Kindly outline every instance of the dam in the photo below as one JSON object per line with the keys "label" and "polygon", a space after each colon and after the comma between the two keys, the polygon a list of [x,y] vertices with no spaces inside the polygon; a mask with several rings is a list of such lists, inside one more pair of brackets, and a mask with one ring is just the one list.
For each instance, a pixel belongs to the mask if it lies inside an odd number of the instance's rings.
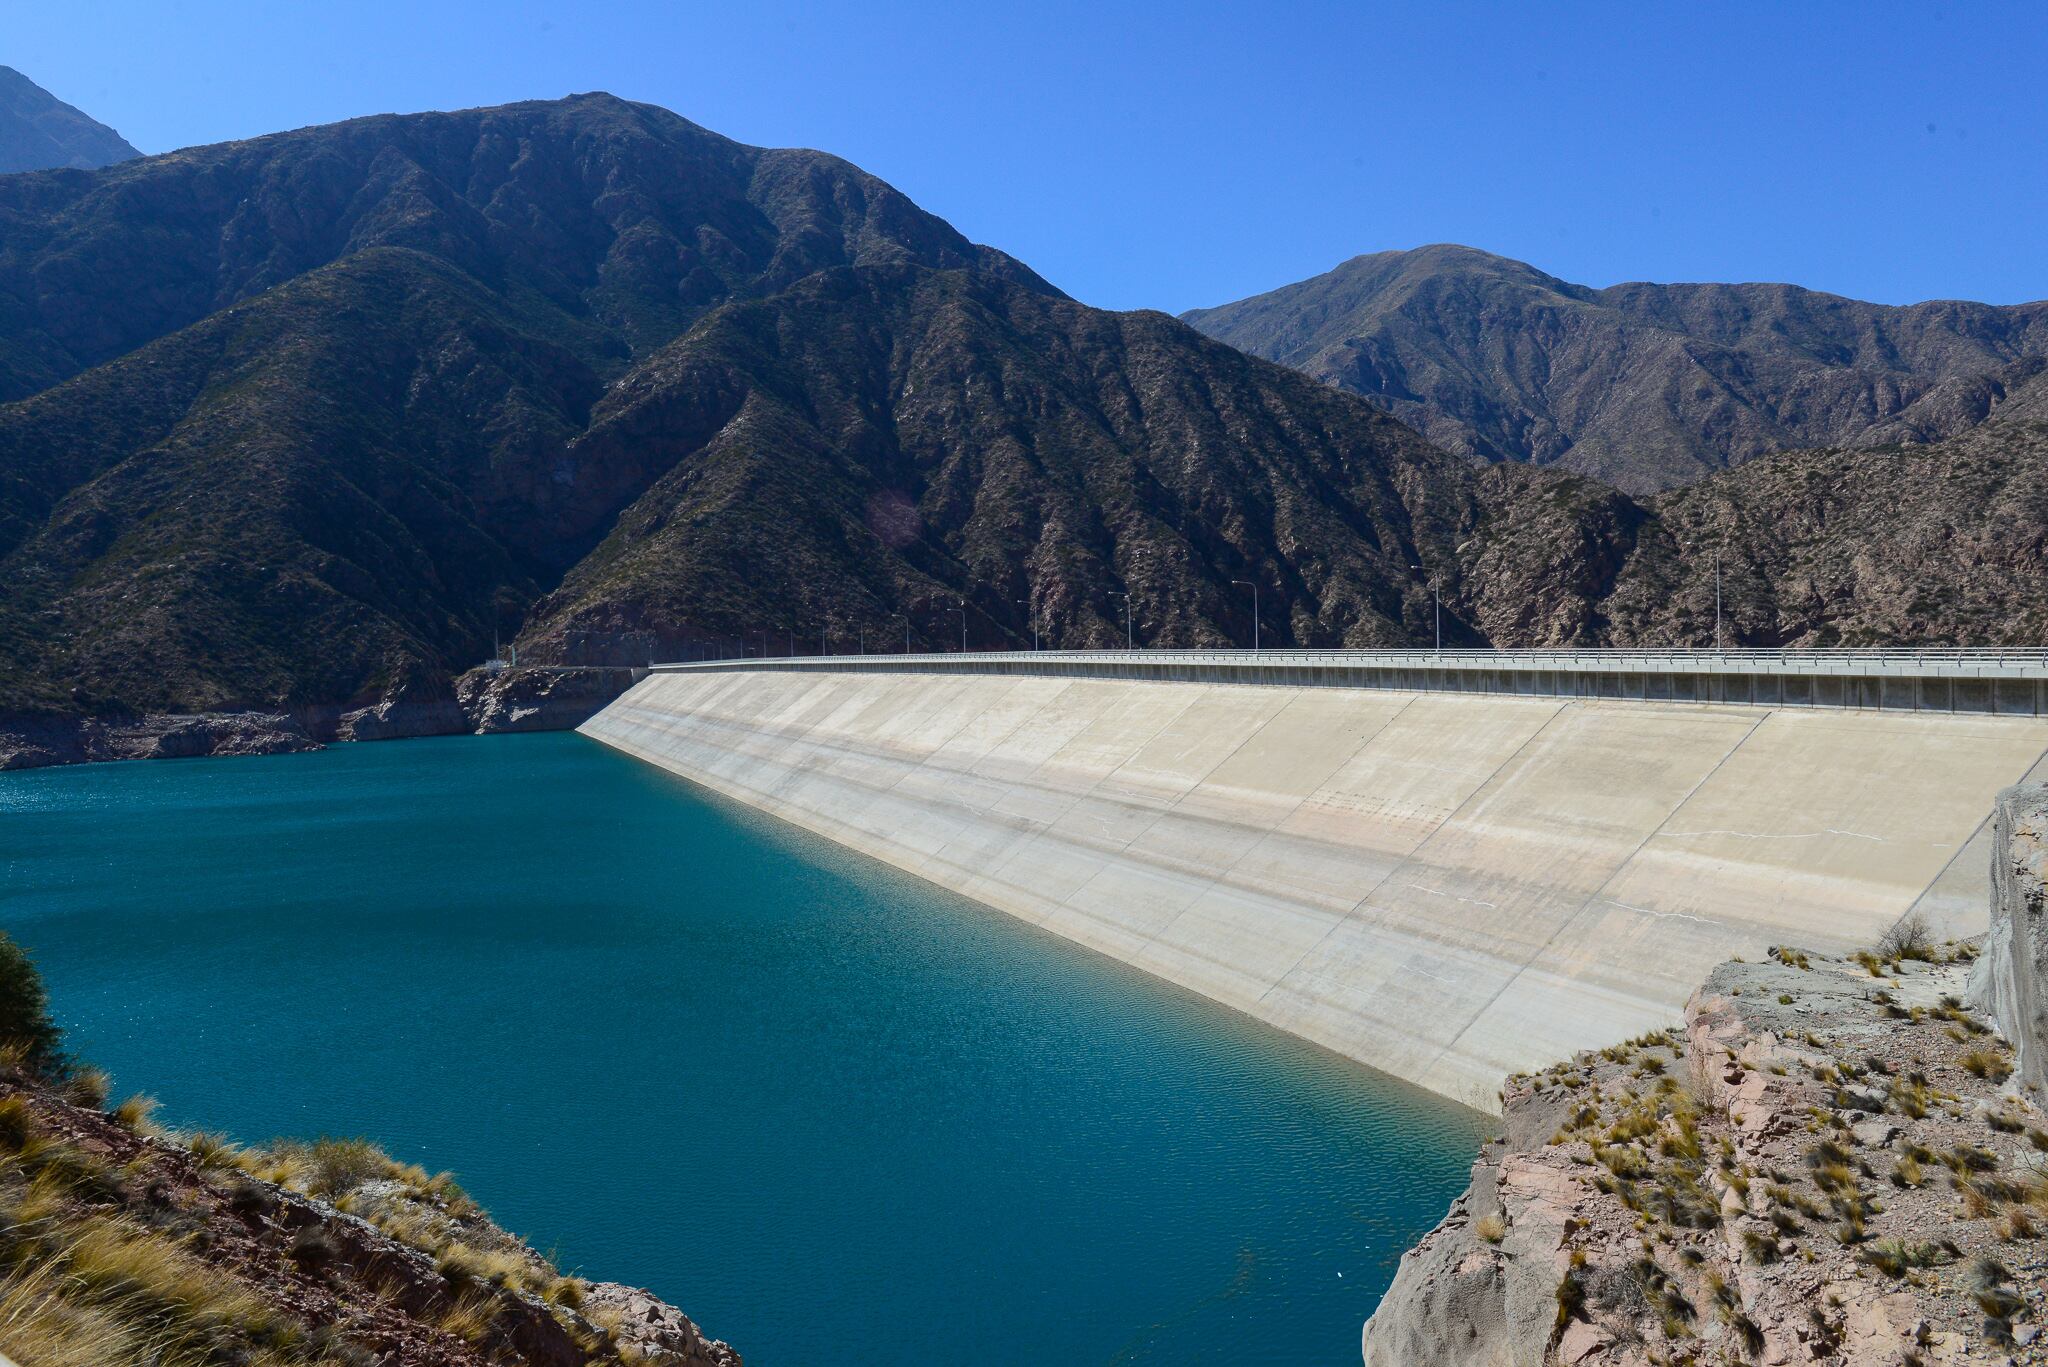
{"label": "dam", "polygon": [[1349,1057],[1479,1109],[1496,1109],[1500,1077],[1669,1024],[1709,966],[1785,943],[1838,952],[1869,944],[1911,912],[1946,936],[1983,930],[1991,800],[2002,787],[2042,773],[2048,748],[2048,651],[1772,652],[1089,651],[731,660],[659,666],[581,728],[606,745],[1198,992]]}

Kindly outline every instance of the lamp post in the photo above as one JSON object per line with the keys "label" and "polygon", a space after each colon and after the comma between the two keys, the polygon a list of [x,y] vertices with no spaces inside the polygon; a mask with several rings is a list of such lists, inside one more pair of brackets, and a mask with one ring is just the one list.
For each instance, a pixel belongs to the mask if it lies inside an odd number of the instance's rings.
{"label": "lamp post", "polygon": [[1033,633],[1033,651],[1037,652],[1039,648],[1039,625],[1035,614],[1031,609],[1030,599],[1016,600],[1018,604],[1026,609],[1026,615],[1030,619]]}
{"label": "lamp post", "polygon": [[963,600],[961,605],[947,611],[959,613],[961,619],[961,653],[967,653],[967,617]]}
{"label": "lamp post", "polygon": [[[1723,559],[1724,547],[1717,545],[1714,550],[1714,598],[1715,610],[1713,648],[1717,653],[1723,649]],[[1683,542],[1682,547],[1687,553],[1697,549],[1695,543]]]}
{"label": "lamp post", "polygon": [[1110,591],[1109,596],[1122,598],[1124,602],[1127,633],[1127,650],[1134,650],[1134,635],[1132,626],[1131,605],[1131,600],[1128,592]]}
{"label": "lamp post", "polygon": [[1250,587],[1253,591],[1254,599],[1254,652],[1258,652],[1260,648],[1259,586],[1253,581],[1233,580],[1232,584]]}
{"label": "lamp post", "polygon": [[1722,612],[1722,550],[1717,547],[1715,553],[1715,625],[1714,642],[1717,653],[1723,649]]}
{"label": "lamp post", "polygon": [[904,652],[907,656],[911,651],[911,632],[910,625],[907,614],[903,617],[904,633]]}

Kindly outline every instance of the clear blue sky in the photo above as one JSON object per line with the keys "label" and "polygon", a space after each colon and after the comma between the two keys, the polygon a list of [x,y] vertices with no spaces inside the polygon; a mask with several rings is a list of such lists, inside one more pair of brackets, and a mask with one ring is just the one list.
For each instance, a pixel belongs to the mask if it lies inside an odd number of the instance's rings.
{"label": "clear blue sky", "polygon": [[1088,303],[1173,310],[1221,302],[1310,275],[1357,253],[1453,240],[1520,258],[1574,281],[1779,279],[1890,303],[1951,296],[2007,303],[2048,297],[2048,4],[1820,4],[984,4],[798,6],[617,0],[581,5],[468,0],[315,4],[191,0],[69,5],[7,0],[0,57],[153,152],[374,112],[461,107],[598,89],[662,105],[747,143],[823,147],[885,178],[974,238],[1006,248]]}

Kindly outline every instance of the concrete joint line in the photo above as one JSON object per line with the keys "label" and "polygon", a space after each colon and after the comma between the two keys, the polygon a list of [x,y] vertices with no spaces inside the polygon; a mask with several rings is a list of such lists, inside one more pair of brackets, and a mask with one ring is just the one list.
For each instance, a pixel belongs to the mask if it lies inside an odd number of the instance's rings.
{"label": "concrete joint line", "polygon": [[[1219,872],[1213,881],[1212,886],[1228,885],[1232,887],[1243,888],[1247,886],[1232,877],[1242,863],[1308,802],[1320,788],[1319,784],[1317,789],[1304,794],[1268,827],[1235,858]],[[1392,726],[1415,702],[1422,695],[1413,693],[1394,712],[1387,717],[1368,735],[1362,738],[1357,746],[1343,757],[1332,771],[1332,778],[1347,764],[1361,753],[1378,737]],[[1192,909],[1194,903],[1190,903],[1189,907],[1183,909],[1160,931],[1161,936],[1172,930]],[[1294,698],[1290,698],[1268,721],[1266,725],[1277,719],[1281,712],[1294,701],[1304,695],[1304,691],[1297,686]],[[1291,966],[1275,978],[1274,983],[1266,989],[1267,994],[1293,970]],[[1175,809],[1188,794],[1184,794],[1182,799],[1176,801]],[[1198,895],[1196,903],[1202,899]],[[1262,1001],[1266,993],[1261,993]],[[1233,758],[1237,751],[1232,751]],[[1266,728],[1263,724],[1260,731]]]}
{"label": "concrete joint line", "polygon": [[1535,743],[1565,711],[1577,705],[1573,700],[1561,700],[1535,730],[1452,810],[1448,813],[1402,857],[1397,861],[1356,900],[1351,908],[1338,918],[1324,934],[1292,963],[1258,999],[1262,1003],[1275,990],[1286,982],[1301,965],[1349,923],[1378,891],[1397,875],[1406,871],[1422,849],[1498,779],[1500,775]]}
{"label": "concrete joint line", "polygon": [[1773,712],[1768,709],[1754,721],[1716,763],[1683,794],[1652,831],[1645,835],[1627,855],[1618,861],[1600,885],[1570,914],[1561,918],[1543,943],[1536,947],[1466,1023],[1429,1065],[1433,1067],[1454,1052],[1464,1037],[1495,1003],[1526,974],[1536,959],[1553,946],[1564,930],[1576,922],[1598,901],[1628,907],[1605,896],[1607,890],[1686,805],[1755,734]]}
{"label": "concrete joint line", "polygon": [[[1970,834],[1959,842],[1950,858],[1893,923],[1894,928],[1918,910],[1929,896],[1947,877],[1951,871],[1992,823],[1996,812],[1987,812]],[[2048,766],[2048,747],[2013,781],[2020,783],[2040,781],[2044,766]]]}
{"label": "concrete joint line", "polygon": [[[1191,709],[1196,697],[1191,697],[1189,701],[1176,710],[1156,728],[1145,735],[1143,739],[1133,746],[1129,757],[1102,775],[1087,789],[1076,797],[1066,810],[1070,812],[1082,802],[1094,797],[1106,782],[1120,772],[1149,744],[1168,729]],[[1092,874],[1057,904],[1060,908],[1077,910],[1072,902],[1108,871],[1107,864]],[[1172,807],[1153,811],[1151,818],[1120,845],[1115,847],[1115,853],[1121,854],[1127,852],[1133,842],[1149,831]],[[1114,797],[1104,797],[1103,800],[1118,806],[1136,806]],[[1039,833],[1033,839],[1045,839],[1050,830],[1049,825],[1047,831]],[[1148,947],[1156,937],[1147,937],[1143,943]],[[1176,805],[1187,794],[1183,792],[1171,805]],[[1199,785],[1199,778],[1191,788]]]}
{"label": "concrete joint line", "polygon": [[[1099,776],[1091,786],[1076,794],[1064,793],[1033,781],[1050,764],[1053,757],[1048,756],[1025,775],[1007,785],[1012,792],[1023,787],[1042,795],[1054,795],[1066,800],[1057,816],[1036,831],[1027,831],[1021,827],[1015,827],[1023,837],[1025,846],[1048,838],[1052,825],[1063,818],[1083,801],[1093,796],[1105,781],[1120,769],[1122,765]],[[1192,704],[1192,699],[1164,719],[1156,729],[1146,734],[1133,750],[1140,749],[1180,718]],[[1061,750],[1099,722],[1110,709],[1106,709],[1092,717],[1060,746]],[[1067,908],[1071,899],[1088,886],[1098,874],[1092,876],[1055,905],[1063,909]],[[1005,863],[1021,852],[1021,848],[1011,852]],[[1041,704],[1041,708],[1032,710],[1031,716],[1036,716],[1045,704]]]}

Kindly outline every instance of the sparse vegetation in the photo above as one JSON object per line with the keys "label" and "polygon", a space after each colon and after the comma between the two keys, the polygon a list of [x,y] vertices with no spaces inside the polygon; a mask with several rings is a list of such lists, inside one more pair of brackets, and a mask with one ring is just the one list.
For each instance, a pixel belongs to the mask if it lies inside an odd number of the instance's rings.
{"label": "sparse vegetation", "polygon": [[0,1044],[12,1066],[22,1068],[38,1076],[61,1077],[66,1067],[59,1033],[49,1014],[47,996],[39,974],[25,952],[6,933],[0,933]]}
{"label": "sparse vegetation", "polygon": [[1910,1269],[1934,1266],[1953,1257],[1953,1251],[1935,1243],[1925,1242],[1908,1243],[1896,1238],[1876,1241],[1860,1250],[1859,1257],[1865,1262],[1892,1277],[1902,1277]]}
{"label": "sparse vegetation", "polygon": [[1931,960],[1936,956],[1933,937],[1924,917],[1919,911],[1911,911],[1882,936],[1876,948],[1877,957],[1895,965],[1904,960]]}
{"label": "sparse vegetation", "polygon": [[[1560,1294],[1560,1331],[1571,1317],[1590,1319],[1616,1344],[1642,1344],[1629,1360],[1698,1364],[1756,1359],[1769,1325],[1797,1315],[1808,1351],[1825,1358],[1843,1342],[1851,1313],[1833,1292],[1813,1299],[1802,1276],[1855,1277],[1919,1295],[1958,1283],[1964,1262],[1992,1247],[2024,1250],[2031,1261],[2048,1221],[2048,1129],[2025,1097],[1993,1098],[1989,1087],[2010,1068],[2009,1056],[1953,994],[1928,1008],[1900,1009],[1898,997],[1928,1001],[1921,975],[1957,968],[1955,949],[1909,935],[1885,947],[1878,966],[1897,987],[1874,988],[1869,965],[1806,956],[1804,970],[1866,985],[1846,1006],[1838,990],[1811,997],[1813,1027],[1788,1036],[1775,1009],[1712,1007],[1705,1047],[1691,1050],[1676,1069],[1675,1037],[1629,1040],[1544,1073],[1546,1089],[1569,1073],[1583,1080],[1565,1096],[1547,1092],[1547,1103],[1566,1116],[1537,1157],[1595,1192],[1566,1222],[1564,1240],[1579,1262]],[[1733,1001],[1737,985],[1785,1007],[1803,1005],[1798,990],[1780,990],[1802,957],[1779,948],[1770,969],[1719,987],[1719,1001]],[[1970,1291],[1984,1313],[2016,1312],[2009,1281]],[[1747,1035],[1726,1034],[1731,1009],[1747,1018]],[[1625,1270],[1615,1260],[1629,1247],[1644,1250]],[[1738,1093],[1749,1100],[1730,1109],[1723,1100]]]}

